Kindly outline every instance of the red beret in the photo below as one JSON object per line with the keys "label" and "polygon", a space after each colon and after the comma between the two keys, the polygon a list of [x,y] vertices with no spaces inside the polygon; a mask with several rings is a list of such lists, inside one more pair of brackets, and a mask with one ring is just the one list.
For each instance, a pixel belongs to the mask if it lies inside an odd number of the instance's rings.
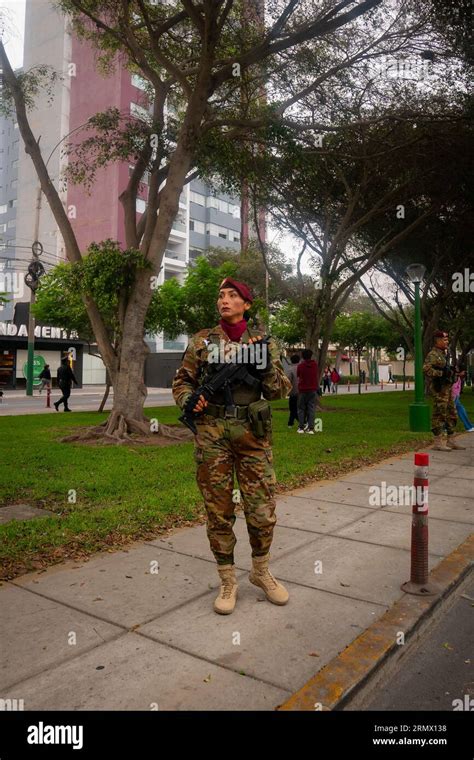
{"label": "red beret", "polygon": [[443,338],[448,336],[448,334],[446,331],[438,330],[434,332],[434,337],[437,338]]}
{"label": "red beret", "polygon": [[233,288],[239,292],[244,301],[253,302],[253,296],[249,288],[245,283],[234,280],[233,278],[227,277],[220,283],[219,290],[226,287],[229,288]]}

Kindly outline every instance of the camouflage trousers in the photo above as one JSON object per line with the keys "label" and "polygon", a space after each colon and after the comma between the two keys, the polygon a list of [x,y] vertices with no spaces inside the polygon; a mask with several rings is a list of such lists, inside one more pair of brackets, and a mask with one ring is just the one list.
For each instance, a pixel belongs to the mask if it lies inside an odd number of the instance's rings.
{"label": "camouflage trousers", "polygon": [[454,433],[457,422],[457,416],[451,391],[451,385],[448,385],[440,391],[433,391],[432,431],[434,435],[438,436],[444,432],[445,429],[449,436]]}
{"label": "camouflage trousers", "polygon": [[233,564],[236,539],[233,528],[236,519],[235,510],[237,504],[233,501],[234,478],[234,467],[237,478],[253,557],[267,554],[271,546],[274,526],[276,522],[274,490],[276,479],[273,467],[273,458],[270,440],[267,436],[260,438],[254,436],[247,421],[243,420],[217,418],[204,413],[195,420],[198,433],[195,439],[195,460],[197,464],[197,482],[204,499],[207,515],[207,534],[211,549],[218,564]]}

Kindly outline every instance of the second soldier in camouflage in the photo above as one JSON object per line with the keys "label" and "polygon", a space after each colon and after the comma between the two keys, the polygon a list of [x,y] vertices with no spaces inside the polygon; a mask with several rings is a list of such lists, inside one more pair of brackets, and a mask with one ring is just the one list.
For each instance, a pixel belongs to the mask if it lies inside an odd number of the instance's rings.
{"label": "second soldier in camouflage", "polygon": [[[457,422],[457,416],[451,391],[454,380],[454,374],[447,359],[447,351],[449,343],[449,337],[447,332],[439,330],[434,333],[434,346],[426,356],[423,367],[424,373],[430,380],[433,401],[432,420],[432,431],[435,437],[433,449],[443,451],[449,451],[453,449],[462,449],[466,448],[455,440],[455,430]],[[446,439],[443,437],[446,432]]]}

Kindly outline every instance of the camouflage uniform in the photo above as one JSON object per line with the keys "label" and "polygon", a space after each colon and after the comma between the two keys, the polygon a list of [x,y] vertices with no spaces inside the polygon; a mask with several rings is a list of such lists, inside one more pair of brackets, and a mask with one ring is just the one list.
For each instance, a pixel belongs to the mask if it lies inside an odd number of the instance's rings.
{"label": "camouflage uniform", "polygon": [[[233,528],[236,519],[233,499],[234,465],[240,489],[253,557],[266,555],[269,551],[276,522],[274,488],[276,481],[273,465],[271,432],[259,439],[253,434],[248,419],[214,416],[218,409],[222,412],[225,401],[223,391],[218,391],[210,401],[206,411],[194,418],[198,432],[195,438],[195,460],[197,464],[197,482],[204,499],[207,513],[207,533],[212,551],[219,565],[234,564],[233,552],[236,540]],[[191,338],[181,366],[177,372],[172,385],[173,398],[181,409],[189,396],[201,383],[207,367],[207,357],[212,344],[221,345],[220,341],[231,342],[221,325],[200,331]],[[242,417],[246,412],[245,407],[262,396],[266,399],[287,398],[292,385],[284,373],[276,343],[270,338],[270,353],[272,364],[268,371],[259,372],[261,390],[242,384],[232,388],[234,403],[241,408]],[[257,337],[261,332],[247,327],[240,339],[240,343],[247,343],[251,337]]]}
{"label": "camouflage uniform", "polygon": [[447,360],[445,351],[439,348],[435,347],[427,354],[423,367],[423,371],[431,380],[431,385],[433,400],[432,425],[432,431],[435,436],[439,436],[446,430],[449,436],[453,435],[457,424],[457,416],[451,391],[452,383],[449,379],[443,377],[443,370],[447,364]]}

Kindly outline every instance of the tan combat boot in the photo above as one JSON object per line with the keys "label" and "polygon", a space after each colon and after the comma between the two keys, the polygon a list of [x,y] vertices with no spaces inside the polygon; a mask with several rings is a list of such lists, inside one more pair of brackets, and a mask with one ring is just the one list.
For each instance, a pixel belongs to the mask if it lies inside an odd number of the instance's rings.
{"label": "tan combat boot", "polygon": [[270,554],[257,557],[252,557],[252,569],[249,575],[249,581],[253,584],[263,589],[266,595],[268,600],[277,605],[283,605],[287,603],[289,598],[289,594],[285,587],[277,581],[268,569]]}
{"label": "tan combat boot", "polygon": [[221,585],[220,592],[214,603],[214,611],[220,614],[231,614],[234,609],[236,601],[238,587],[235,575],[234,564],[228,564],[226,565],[218,565],[218,570],[221,580]]}
{"label": "tan combat boot", "polygon": [[443,436],[441,435],[437,435],[439,436],[435,436],[433,447],[432,445],[433,450],[444,451],[449,451],[452,449],[451,448],[447,446]]}
{"label": "tan combat boot", "polygon": [[452,434],[454,435],[448,435],[447,438],[446,444],[449,449],[460,450],[464,450],[467,448],[462,445],[456,441],[456,434]]}

